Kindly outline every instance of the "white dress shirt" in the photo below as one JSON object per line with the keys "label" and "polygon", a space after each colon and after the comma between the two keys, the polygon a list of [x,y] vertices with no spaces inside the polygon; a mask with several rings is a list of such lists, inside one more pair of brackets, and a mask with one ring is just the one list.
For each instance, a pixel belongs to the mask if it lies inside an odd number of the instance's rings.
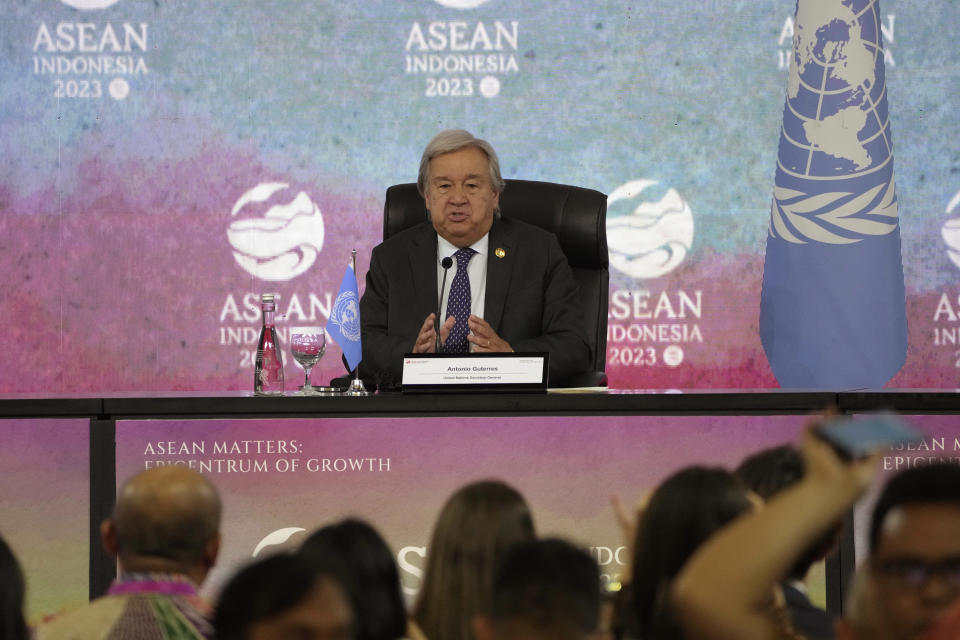
{"label": "white dress shirt", "polygon": [[[486,281],[489,239],[489,233],[484,236],[470,247],[477,252],[470,260],[467,271],[470,280],[471,300],[471,314],[483,318],[486,287]],[[446,318],[446,311],[450,288],[457,271],[457,260],[453,256],[459,248],[438,235],[437,274],[437,289],[439,293],[443,280],[444,270],[440,264],[444,257],[450,257],[454,264],[449,268],[444,288],[439,321],[442,325]]]}

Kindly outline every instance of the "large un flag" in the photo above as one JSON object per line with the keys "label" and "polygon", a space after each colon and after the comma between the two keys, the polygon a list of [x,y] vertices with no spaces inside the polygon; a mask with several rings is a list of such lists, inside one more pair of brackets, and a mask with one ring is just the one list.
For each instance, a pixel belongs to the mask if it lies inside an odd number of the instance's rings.
{"label": "large un flag", "polygon": [[882,387],[905,362],[907,333],[899,224],[878,1],[874,0],[797,0],[794,48],[782,125],[766,252],[760,316],[760,338],[781,387],[845,389]]}

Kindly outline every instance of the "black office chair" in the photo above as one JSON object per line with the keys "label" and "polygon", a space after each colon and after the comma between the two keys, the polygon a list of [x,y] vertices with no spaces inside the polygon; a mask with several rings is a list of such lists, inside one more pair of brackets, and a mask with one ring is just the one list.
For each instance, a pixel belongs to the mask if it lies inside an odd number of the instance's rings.
{"label": "black office chair", "polygon": [[[569,263],[578,286],[585,317],[588,342],[594,356],[593,369],[568,381],[568,386],[607,386],[607,377],[605,373],[609,272],[605,221],[607,197],[599,191],[568,185],[534,181],[508,179],[499,200],[503,217],[517,219],[543,228],[556,236]],[[428,218],[425,204],[414,183],[393,185],[387,189],[384,210],[383,240]]]}

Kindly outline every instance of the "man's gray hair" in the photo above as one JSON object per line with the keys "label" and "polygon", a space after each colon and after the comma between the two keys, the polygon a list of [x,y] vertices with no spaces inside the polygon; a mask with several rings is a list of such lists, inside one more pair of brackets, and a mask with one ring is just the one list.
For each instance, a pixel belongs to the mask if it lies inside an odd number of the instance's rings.
{"label": "man's gray hair", "polygon": [[[492,189],[497,193],[502,193],[505,187],[505,183],[501,175],[498,157],[491,144],[485,140],[476,138],[470,132],[460,129],[450,129],[439,132],[427,145],[421,159],[417,184],[420,195],[424,197],[429,177],[430,161],[437,156],[454,152],[469,147],[474,147],[479,149],[487,156]],[[499,216],[499,207],[497,212]]]}

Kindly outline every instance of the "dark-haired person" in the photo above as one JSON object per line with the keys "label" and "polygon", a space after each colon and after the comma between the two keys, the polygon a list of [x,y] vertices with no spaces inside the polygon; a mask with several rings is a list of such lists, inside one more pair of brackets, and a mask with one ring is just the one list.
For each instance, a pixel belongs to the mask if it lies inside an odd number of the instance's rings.
{"label": "dark-haired person", "polygon": [[508,550],[516,544],[533,540],[535,535],[532,517],[526,501],[518,491],[501,481],[481,481],[464,486],[449,498],[442,509],[431,535],[423,580],[412,615],[411,638],[425,637],[431,640],[472,640],[471,619],[480,612],[489,610],[494,572]]}
{"label": "dark-haired person", "polygon": [[945,462],[903,471],[892,478],[883,489],[874,506],[869,531],[869,556],[859,569],[850,598],[851,602],[838,626],[838,637],[844,640],[903,640],[960,637],[960,552],[960,467]]}
{"label": "dark-haired person", "polygon": [[494,578],[489,611],[475,617],[472,623],[476,640],[583,640],[596,637],[601,603],[601,588],[599,566],[587,551],[557,538],[517,544],[506,554]]}
{"label": "dark-haired person", "polygon": [[[436,135],[423,151],[417,183],[429,216],[424,222],[387,239],[373,250],[365,290],[360,302],[363,354],[361,370],[363,376],[399,384],[404,353],[433,352],[436,348],[438,324],[442,349],[449,352],[471,351],[483,353],[521,351],[549,352],[549,380],[554,386],[589,368],[591,353],[587,343],[584,317],[571,269],[556,236],[538,227],[500,216],[499,198],[505,186],[496,153],[489,143],[463,130],[445,130]],[[435,321],[444,270],[440,264],[448,256],[452,261],[441,306],[440,322]]]}
{"label": "dark-haired person", "polygon": [[372,526],[360,520],[348,519],[341,522],[323,527],[315,532],[302,544],[296,555],[310,566],[315,558],[321,561],[332,556],[340,559],[341,582],[348,591],[355,614],[357,640],[397,640],[406,634],[407,618],[400,586],[398,570],[393,555],[381,536]]}
{"label": "dark-haired person", "polygon": [[332,566],[336,561],[323,562],[317,555],[309,564],[298,557],[281,552],[249,565],[235,574],[222,590],[216,610],[214,621],[218,640],[354,640],[353,615],[348,595]]}
{"label": "dark-haired person", "polygon": [[0,536],[0,637],[11,640],[26,640],[29,636],[24,616],[25,583],[21,568],[14,554],[3,538]]}
{"label": "dark-haired person", "polygon": [[892,478],[884,488],[874,507],[870,528],[869,578],[874,585],[877,604],[884,623],[898,640],[918,637],[946,610],[960,598],[960,467],[952,464],[941,463],[907,470]]}
{"label": "dark-haired person", "polygon": [[[791,613],[794,626],[808,637],[823,640],[831,640],[834,636],[834,621],[832,616],[812,603],[806,592],[805,579],[813,564],[827,556],[835,546],[843,524],[839,522],[814,542],[792,567],[787,578],[780,585],[787,607]],[[804,474],[804,463],[802,454],[793,445],[784,445],[760,451],[746,458],[735,470],[735,475],[751,490],[767,501],[784,490],[800,481]]]}
{"label": "dark-haired person", "polygon": [[79,609],[58,616],[36,629],[39,640],[67,639],[71,640],[165,638],[199,639],[212,637],[209,606],[197,591],[215,562],[220,548],[221,502],[215,487],[200,474],[181,466],[168,466],[145,471],[128,480],[120,490],[112,517],[101,523],[101,535],[105,549],[118,557],[120,573],[106,595]]}
{"label": "dark-haired person", "polygon": [[673,580],[694,551],[719,529],[754,507],[746,489],[731,473],[723,469],[694,466],[678,471],[662,482],[652,494],[638,521],[634,546],[634,558],[630,585],[633,619],[627,618],[627,637],[638,637],[644,640],[662,640],[682,637],[669,603],[669,591]]}

